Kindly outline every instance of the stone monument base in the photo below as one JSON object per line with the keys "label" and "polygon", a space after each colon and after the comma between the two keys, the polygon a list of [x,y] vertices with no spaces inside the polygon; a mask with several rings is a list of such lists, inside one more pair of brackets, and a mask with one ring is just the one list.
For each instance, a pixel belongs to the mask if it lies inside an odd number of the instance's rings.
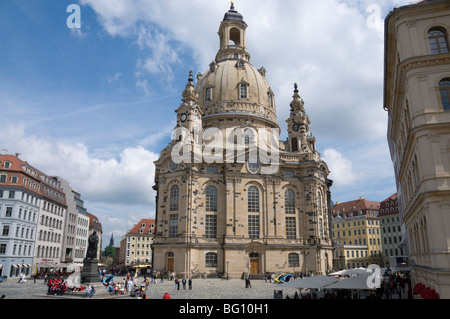
{"label": "stone monument base", "polygon": [[96,259],[84,259],[83,264],[83,268],[81,274],[81,281],[86,284],[89,283],[100,283],[101,281],[99,274],[98,265],[98,260]]}

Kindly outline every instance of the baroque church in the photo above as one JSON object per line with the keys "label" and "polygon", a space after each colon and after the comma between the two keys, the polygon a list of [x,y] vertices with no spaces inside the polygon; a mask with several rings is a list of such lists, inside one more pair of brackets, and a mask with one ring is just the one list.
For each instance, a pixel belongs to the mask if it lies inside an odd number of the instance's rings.
{"label": "baroque church", "polygon": [[[279,141],[280,128],[277,123],[275,96],[266,78],[266,69],[256,69],[250,62],[251,57],[246,47],[246,22],[232,4],[219,27],[220,49],[205,74],[197,74],[195,85],[192,71],[182,97],[182,103],[176,111],[177,125],[172,141],[161,153],[160,159],[155,162],[156,218],[156,232],[153,244],[153,267],[156,272],[174,272],[187,278],[195,275],[240,277],[250,274],[254,276],[270,273],[296,272],[324,274],[331,270],[333,256],[330,225],[330,188],[333,182],[328,179],[329,169],[316,150],[315,139],[309,130],[310,121],[296,84],[287,122],[288,136],[286,141]],[[271,162],[262,160],[264,153],[258,142],[272,140],[275,135],[275,143],[268,143]],[[215,142],[208,152],[206,142],[212,135]],[[225,152],[225,145],[235,145],[231,152]],[[210,137],[200,133],[213,130]]]}

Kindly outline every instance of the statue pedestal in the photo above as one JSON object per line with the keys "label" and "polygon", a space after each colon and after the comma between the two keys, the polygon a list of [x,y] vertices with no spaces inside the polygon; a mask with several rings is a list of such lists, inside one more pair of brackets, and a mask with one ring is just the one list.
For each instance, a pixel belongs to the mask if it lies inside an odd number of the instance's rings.
{"label": "statue pedestal", "polygon": [[98,260],[96,259],[84,259],[83,263],[83,267],[81,275],[82,282],[85,283],[97,283],[101,282],[100,276],[99,275],[98,264]]}

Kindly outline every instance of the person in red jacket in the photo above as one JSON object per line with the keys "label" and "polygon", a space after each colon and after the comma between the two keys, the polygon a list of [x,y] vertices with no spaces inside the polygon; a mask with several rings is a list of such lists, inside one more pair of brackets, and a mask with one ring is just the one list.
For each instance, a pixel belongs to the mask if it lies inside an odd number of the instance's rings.
{"label": "person in red jacket", "polygon": [[168,292],[166,292],[163,297],[163,299],[171,299],[171,298]]}

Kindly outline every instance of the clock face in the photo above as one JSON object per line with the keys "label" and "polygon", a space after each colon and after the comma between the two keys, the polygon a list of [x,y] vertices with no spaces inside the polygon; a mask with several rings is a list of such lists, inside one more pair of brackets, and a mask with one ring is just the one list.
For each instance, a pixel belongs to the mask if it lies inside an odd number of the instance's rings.
{"label": "clock face", "polygon": [[299,128],[299,124],[298,123],[294,123],[293,126],[293,130],[296,132],[298,132]]}
{"label": "clock face", "polygon": [[182,122],[185,122],[187,119],[187,114],[183,113],[181,116],[181,118],[180,118]]}

